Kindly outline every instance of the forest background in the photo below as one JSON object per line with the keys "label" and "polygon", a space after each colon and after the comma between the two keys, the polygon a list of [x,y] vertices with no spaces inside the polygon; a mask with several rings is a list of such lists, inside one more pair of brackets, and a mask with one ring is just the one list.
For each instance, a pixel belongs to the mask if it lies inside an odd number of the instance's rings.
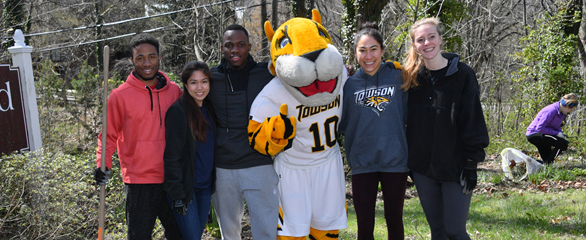
{"label": "forest background", "polygon": [[[274,28],[291,17],[309,17],[313,8],[320,11],[325,26],[348,64],[357,66],[352,53],[353,35],[363,21],[376,21],[385,39],[385,59],[402,61],[409,46],[408,27],[417,19],[437,15],[445,24],[444,46],[447,51],[458,53],[475,71],[479,81],[482,103],[490,134],[491,143],[487,149],[487,161],[481,165],[481,182],[475,193],[472,209],[490,206],[486,213],[471,214],[469,227],[475,227],[473,238],[510,239],[530,231],[533,238],[582,238],[586,232],[584,209],[586,196],[583,183],[586,175],[584,125],[585,116],[584,103],[586,68],[584,0],[373,0],[280,0],[140,0],[2,0],[1,4],[0,31],[1,45],[0,62],[11,62],[7,48],[13,45],[14,29],[21,29],[25,35],[27,44],[34,47],[33,58],[43,144],[42,152],[2,156],[0,160],[0,239],[84,239],[97,237],[97,187],[92,185],[97,139],[101,126],[102,49],[107,44],[110,48],[109,82],[112,89],[122,83],[133,67],[129,60],[131,49],[126,45],[132,36],[141,32],[149,32],[161,41],[161,69],[177,82],[179,72],[187,62],[197,59],[216,66],[222,56],[220,49],[223,28],[235,22],[249,29],[253,56],[258,61],[268,61],[269,49],[262,25],[268,19]],[[577,93],[582,104],[567,118],[563,128],[571,143],[569,151],[552,166],[525,181],[509,180],[501,173],[499,152],[508,147],[519,149],[537,159],[537,150],[526,141],[524,134],[527,126],[539,110],[569,92]],[[107,187],[107,237],[114,239],[123,238],[125,232],[123,199],[124,195],[118,166],[113,167],[113,176]],[[429,238],[424,218],[416,198],[416,191],[411,185],[407,195],[415,198],[406,200],[406,213],[414,212],[414,220],[405,221],[407,239]],[[483,216],[496,209],[526,209],[505,216],[499,221],[486,221]],[[552,209],[551,204],[570,199],[554,213],[539,212],[524,205],[530,204]],[[342,240],[356,237],[352,226],[342,234]],[[352,218],[351,190],[348,189],[349,213]],[[532,197],[530,203],[521,200],[525,194]],[[216,230],[212,225],[207,233],[210,238]],[[548,193],[562,194],[550,201]],[[161,237],[161,230],[159,225],[153,236]],[[513,230],[503,230],[502,221]],[[378,233],[384,236],[384,227]]]}

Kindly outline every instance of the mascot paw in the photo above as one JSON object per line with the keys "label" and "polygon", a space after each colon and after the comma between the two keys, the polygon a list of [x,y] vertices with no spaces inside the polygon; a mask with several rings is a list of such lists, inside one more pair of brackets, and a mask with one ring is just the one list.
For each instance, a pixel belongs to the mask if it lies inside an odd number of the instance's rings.
{"label": "mascot paw", "polygon": [[294,137],[296,133],[296,117],[292,116],[288,118],[287,116],[288,108],[287,104],[283,103],[280,107],[280,115],[275,117],[271,119],[273,130],[271,137],[274,139],[290,139]]}
{"label": "mascot paw", "polygon": [[282,104],[280,107],[279,115],[268,118],[262,123],[250,119],[248,129],[249,142],[253,148],[262,154],[274,156],[284,149],[288,144],[290,139],[294,137],[296,133],[296,117],[287,117],[288,108],[286,104]]}
{"label": "mascot paw", "polygon": [[393,64],[395,68],[396,69],[403,70],[403,66],[398,62],[397,61],[387,60],[387,62],[393,62]]}

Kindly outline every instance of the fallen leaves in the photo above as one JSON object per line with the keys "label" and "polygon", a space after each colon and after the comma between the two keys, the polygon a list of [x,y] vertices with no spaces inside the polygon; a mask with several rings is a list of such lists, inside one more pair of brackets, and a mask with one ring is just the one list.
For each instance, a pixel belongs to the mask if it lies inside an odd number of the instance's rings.
{"label": "fallen leaves", "polygon": [[566,221],[570,220],[570,218],[566,216],[560,216],[554,219],[550,219],[550,224],[557,225],[562,225],[560,224],[564,221]]}
{"label": "fallen leaves", "polygon": [[581,181],[563,181],[559,180],[557,181],[552,181],[544,180],[538,184],[536,188],[544,192],[548,192],[551,188],[555,188],[560,190],[564,190],[573,188],[577,189],[586,187],[585,183]]}
{"label": "fallen leaves", "polygon": [[[487,178],[489,181],[483,182],[478,182],[478,187],[474,192],[477,194],[482,194],[495,195],[501,198],[506,198],[517,191],[521,197],[525,191],[537,191],[546,193],[562,191],[570,189],[582,189],[586,188],[586,179],[583,177],[577,177],[571,181],[567,181],[547,179],[540,182],[522,181],[514,181],[504,180],[497,183],[490,182],[491,178]],[[500,155],[488,156],[489,161],[482,162],[479,166],[479,169],[489,174],[502,174]],[[513,172],[520,176],[525,169],[524,164],[526,163],[518,163],[511,161],[509,166]],[[574,167],[570,171],[577,176],[586,176],[586,168]],[[584,161],[581,159],[568,159],[563,162],[576,161]],[[502,194],[502,192],[508,192],[508,194]]]}

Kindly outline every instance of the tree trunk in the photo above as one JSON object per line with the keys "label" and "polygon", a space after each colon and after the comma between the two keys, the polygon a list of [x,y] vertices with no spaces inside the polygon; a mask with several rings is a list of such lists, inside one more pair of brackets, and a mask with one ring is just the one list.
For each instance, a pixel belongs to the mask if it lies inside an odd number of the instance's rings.
{"label": "tree trunk", "polygon": [[[103,24],[103,15],[104,7],[103,0],[99,0],[101,1],[96,1],[94,7],[95,5],[96,22],[94,23],[99,26],[97,27],[96,26],[95,34],[95,38],[96,40],[101,39],[102,33],[102,26],[98,25]],[[104,42],[99,42],[97,43],[96,44],[95,50],[96,60],[96,65],[99,73],[99,69],[103,69],[102,65]],[[100,78],[98,79],[102,79],[104,78]]]}
{"label": "tree trunk", "polygon": [[[581,71],[579,72],[583,73],[586,66],[586,51],[584,45],[584,43],[580,37],[580,29],[582,22],[582,20],[583,0],[571,0],[568,4],[566,8],[567,10],[565,18],[566,21],[564,25],[564,32],[566,36],[572,34],[578,37],[577,45],[577,49],[579,54],[580,59]],[[574,16],[577,12],[579,15],[578,19],[581,21],[575,22],[573,20]]]}
{"label": "tree trunk", "polygon": [[357,31],[363,23],[368,21],[380,23],[381,17],[381,13],[383,9],[389,2],[389,0],[367,0],[362,4],[356,8],[356,15],[357,19],[356,24]]}
{"label": "tree trunk", "polygon": [[[194,31],[193,38],[193,46],[194,54],[196,55],[196,59],[199,61],[205,61],[202,56],[202,54],[198,45],[199,41],[199,39],[197,38],[200,27],[200,24],[198,16],[199,15],[198,10],[199,9],[195,9],[193,10],[192,19],[196,20],[195,21]],[[204,30],[205,32],[205,27]]]}
{"label": "tree trunk", "polygon": [[362,23],[369,21],[373,22],[380,23],[381,19],[381,14],[383,9],[389,2],[389,0],[366,0],[362,3],[358,5],[355,5],[353,0],[345,0],[343,4],[347,13],[343,20],[343,24],[342,28],[346,30],[345,32],[344,41],[345,48],[348,52],[347,59],[347,64],[355,64],[355,57],[353,53],[353,41],[354,35],[359,29]]}
{"label": "tree trunk", "polygon": [[278,19],[278,0],[272,0],[272,26],[275,27],[279,26]]}
{"label": "tree trunk", "polygon": [[315,1],[313,0],[309,0],[309,4],[308,9],[309,11],[307,12],[311,12],[310,10],[315,8]]}
{"label": "tree trunk", "polygon": [[[24,33],[28,32],[24,29],[22,24],[25,17],[24,16],[25,12],[23,10],[23,3],[19,0],[4,0],[3,3],[3,7],[2,17],[4,21],[4,29],[8,30],[7,32],[10,36],[14,35],[14,30],[21,29]],[[14,41],[11,37],[5,44],[4,42],[3,50],[14,45]]]}
{"label": "tree trunk", "polygon": [[527,11],[526,6],[527,8],[526,0],[523,0],[523,26],[525,29],[525,36],[529,35],[528,34],[527,23]]}
{"label": "tree trunk", "polygon": [[583,17],[584,17],[582,13],[585,9],[584,8],[584,2],[581,0],[570,1],[568,8],[568,17],[572,17],[576,11],[579,11],[580,17],[579,16],[580,21],[573,24],[567,28],[571,28],[566,30],[566,34],[570,32],[578,37],[578,52],[580,56],[580,73],[584,76],[586,69],[586,51],[584,48],[584,42],[580,36],[580,28],[582,27]]}
{"label": "tree trunk", "polygon": [[[581,23],[582,15],[582,11],[581,13],[583,2],[582,0],[572,0],[567,4],[566,11],[564,28],[564,32],[566,35],[573,34],[577,36],[578,36]],[[580,14],[579,15],[578,19],[581,21],[576,22],[572,22],[575,14],[576,13]]]}
{"label": "tree trunk", "polygon": [[[261,0],[261,14],[260,25],[260,29],[264,29],[264,22],[268,20],[266,4],[268,2],[265,0]],[[269,52],[268,47],[268,39],[265,37],[261,37],[262,41],[261,42],[261,54],[262,56],[266,56],[270,55],[267,53]],[[266,59],[260,59],[263,61]],[[263,33],[265,32],[263,31],[262,31]]]}
{"label": "tree trunk", "polygon": [[291,4],[291,6],[293,17],[308,17],[308,12],[305,6],[305,0],[292,0],[290,4]]}

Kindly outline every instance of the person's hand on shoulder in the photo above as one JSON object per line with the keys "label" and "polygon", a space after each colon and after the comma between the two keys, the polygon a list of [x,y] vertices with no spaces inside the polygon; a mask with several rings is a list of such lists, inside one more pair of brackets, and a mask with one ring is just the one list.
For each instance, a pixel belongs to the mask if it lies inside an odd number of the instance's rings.
{"label": "person's hand on shoulder", "polygon": [[355,74],[355,69],[353,65],[345,65],[346,68],[348,73],[348,77],[349,77]]}

